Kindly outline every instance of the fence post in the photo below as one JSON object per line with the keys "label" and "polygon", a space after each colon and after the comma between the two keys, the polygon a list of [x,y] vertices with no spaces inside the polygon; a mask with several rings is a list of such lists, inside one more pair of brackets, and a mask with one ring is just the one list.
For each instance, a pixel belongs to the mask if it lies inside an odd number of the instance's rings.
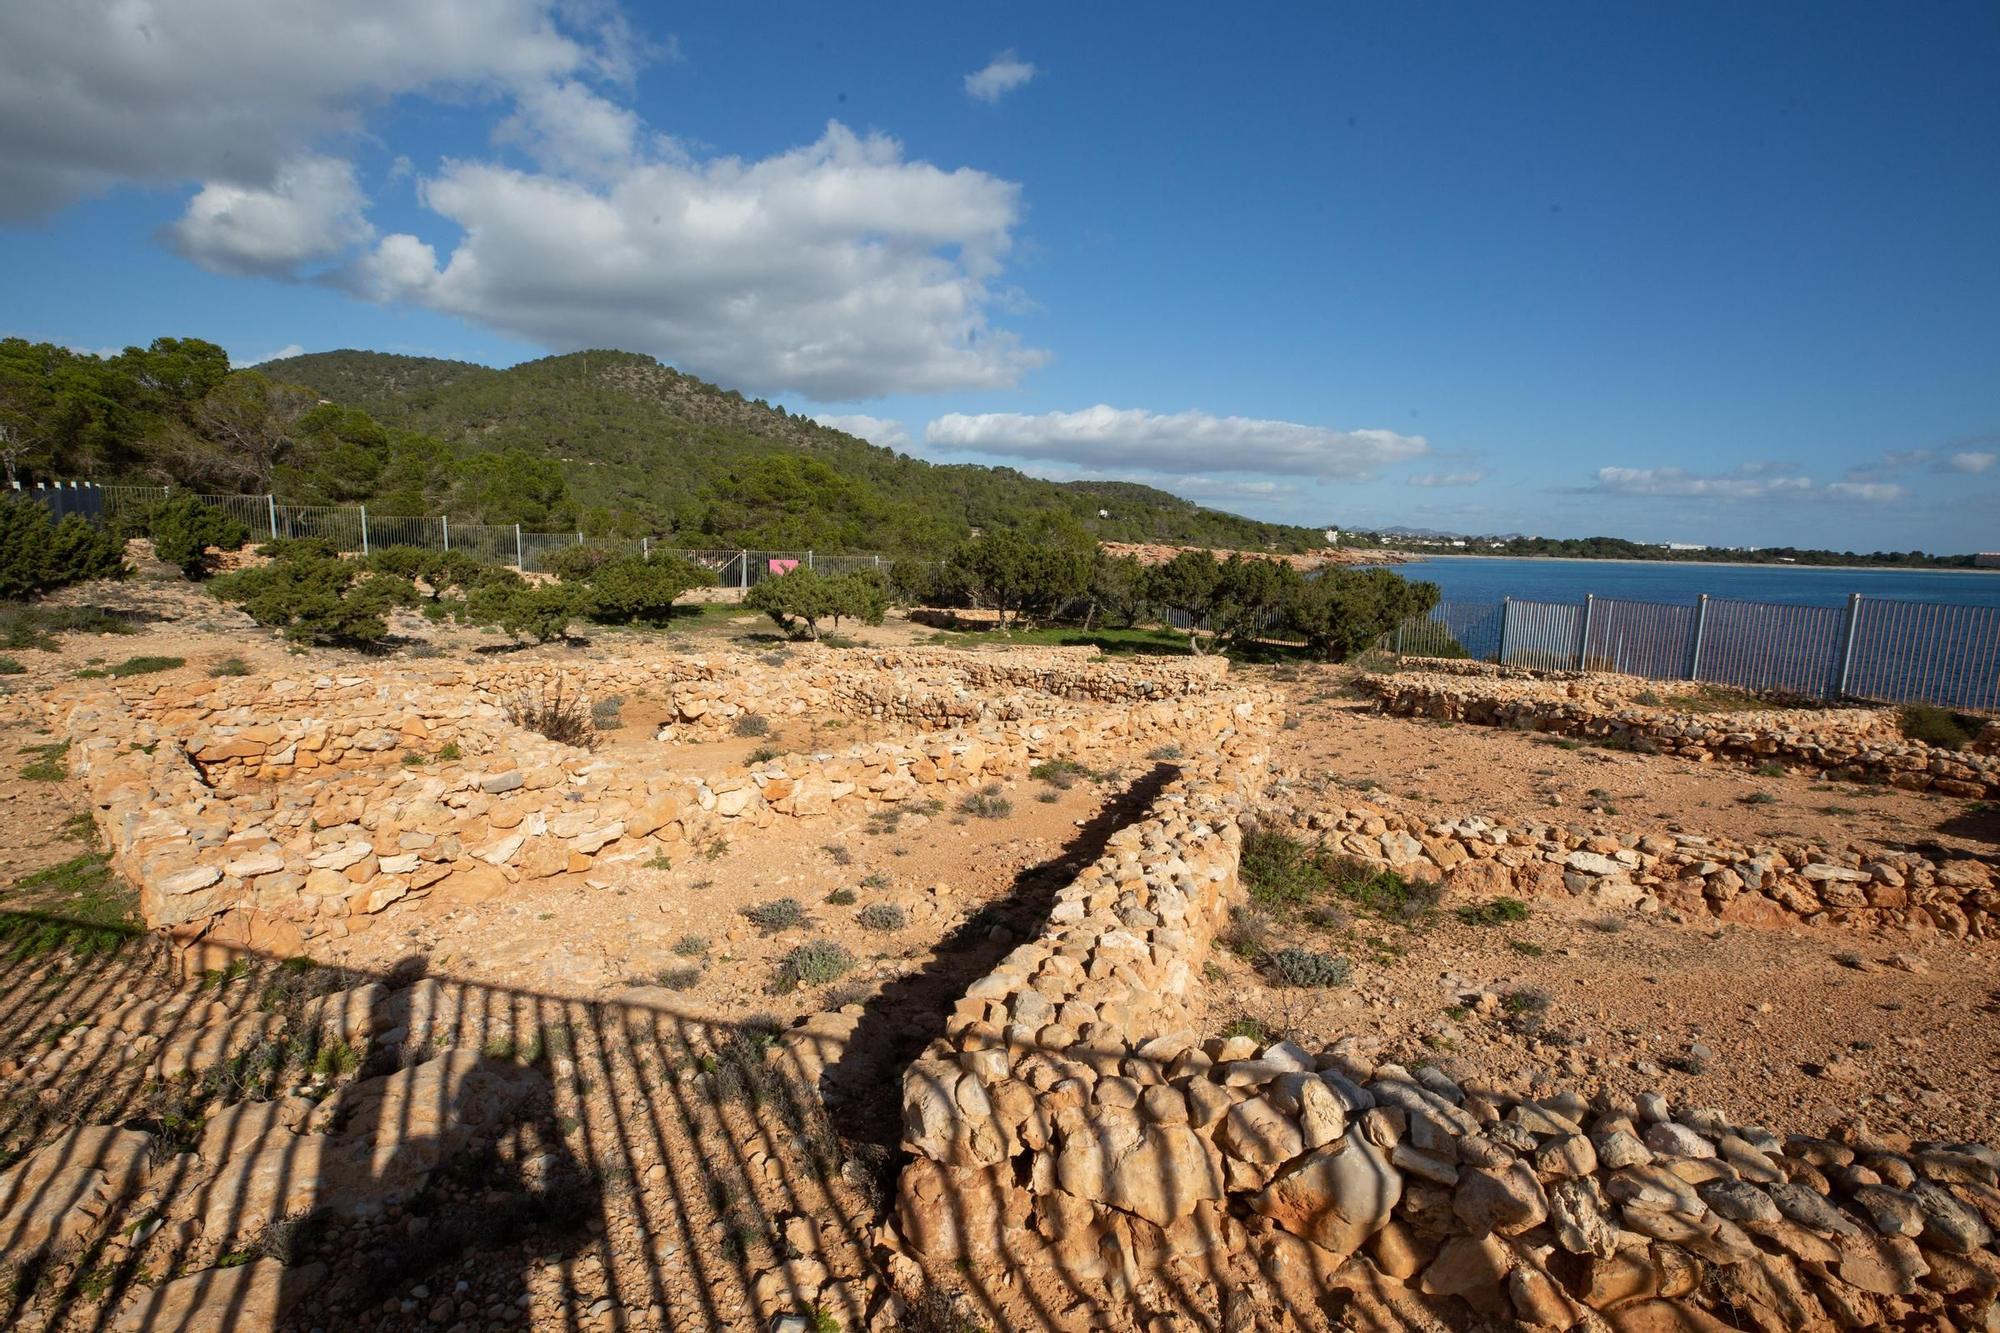
{"label": "fence post", "polygon": [[809,547],[806,560],[807,567],[809,571],[813,569],[814,563],[813,552]]}
{"label": "fence post", "polygon": [[1698,681],[1702,648],[1709,602],[1709,594],[1699,594],[1695,609],[1689,654],[1685,678],[1691,682]]}
{"label": "fence post", "polygon": [[581,547],[584,543],[584,534],[579,530],[576,535],[577,537],[577,544]]}
{"label": "fence post", "polygon": [[362,553],[366,557],[369,553],[369,536],[366,509],[365,504],[359,507]]}
{"label": "fence post", "polygon": [[1575,669],[1580,671],[1584,669],[1587,658],[1588,645],[1594,606],[1594,596],[1587,593],[1583,609],[1581,629],[1577,650]]}
{"label": "fence post", "polygon": [[1862,595],[1858,593],[1849,593],[1842,647],[1834,696],[1837,699],[1846,697],[1849,690],[1853,653],[1855,643],[1859,611]]}
{"label": "fence post", "polygon": [[1399,656],[1403,653],[1404,645],[1404,632],[1408,617],[1399,620],[1396,629],[1395,653]]}
{"label": "fence post", "polygon": [[522,543],[521,528],[518,522],[515,526],[517,553],[517,570],[523,574],[526,574]]}
{"label": "fence post", "polygon": [[273,541],[277,540],[277,520],[274,495],[267,493],[267,509],[270,532],[270,536]]}
{"label": "fence post", "polygon": [[1511,597],[1502,597],[1499,633],[1499,642],[1496,661],[1500,665],[1505,665],[1508,659],[1508,643],[1511,615]]}
{"label": "fence post", "polygon": [[642,535],[642,559],[648,562],[650,561],[650,556],[649,537]]}
{"label": "fence post", "polygon": [[748,581],[747,576],[748,565],[747,560],[747,550],[739,551],[739,568],[740,590],[747,592]]}
{"label": "fence post", "polygon": [[450,550],[450,543],[448,519],[448,515],[441,515],[441,527],[443,539],[443,550],[448,553]]}

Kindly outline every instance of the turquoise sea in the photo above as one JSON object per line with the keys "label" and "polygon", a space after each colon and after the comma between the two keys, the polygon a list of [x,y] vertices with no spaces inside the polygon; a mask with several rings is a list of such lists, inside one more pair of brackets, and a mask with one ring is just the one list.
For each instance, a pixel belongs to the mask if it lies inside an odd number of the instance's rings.
{"label": "turquoise sea", "polygon": [[1703,592],[1717,598],[1816,606],[1841,606],[1852,592],[1879,598],[2000,607],[2000,571],[1874,569],[1601,560],[1435,556],[1397,567],[1406,577],[1438,583],[1447,602],[1499,602],[1503,597],[1540,602],[1581,602],[1586,595],[1651,602],[1691,603]]}

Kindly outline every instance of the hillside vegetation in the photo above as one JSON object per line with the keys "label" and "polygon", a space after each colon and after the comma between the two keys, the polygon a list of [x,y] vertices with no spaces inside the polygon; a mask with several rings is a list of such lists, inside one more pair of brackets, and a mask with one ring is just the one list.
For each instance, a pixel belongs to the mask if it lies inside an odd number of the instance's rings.
{"label": "hillside vegetation", "polygon": [[1297,551],[1316,545],[1317,533],[1206,509],[1154,488],[1114,482],[1049,483],[1007,468],[928,464],[629,353],[594,351],[545,358],[503,370],[460,362],[358,351],[311,354],[232,371],[222,348],[199,339],[164,338],[108,358],[18,339],[0,340],[0,449],[10,478],[165,482],[205,491],[263,493],[301,504],[365,503],[383,513],[445,513],[466,521],[581,528],[597,535],[654,535],[681,544],[939,553],[972,533],[1054,518],[1103,539]]}

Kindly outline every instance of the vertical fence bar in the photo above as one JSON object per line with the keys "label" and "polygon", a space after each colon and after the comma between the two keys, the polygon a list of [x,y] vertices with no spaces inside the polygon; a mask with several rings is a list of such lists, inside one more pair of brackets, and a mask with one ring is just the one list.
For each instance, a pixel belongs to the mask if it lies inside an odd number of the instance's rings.
{"label": "vertical fence bar", "polygon": [[1583,608],[1581,627],[1576,654],[1575,669],[1583,671],[1587,660],[1595,600],[1593,595],[1587,593]]}
{"label": "vertical fence bar", "polygon": [[277,537],[277,517],[274,494],[267,494],[267,515],[270,534],[271,539],[275,541]]}
{"label": "vertical fence bar", "polygon": [[1504,596],[1502,600],[1496,661],[1503,666],[1507,663],[1509,651],[1509,633],[1511,617],[1512,599]]}
{"label": "vertical fence bar", "polygon": [[514,526],[514,531],[516,543],[517,567],[522,573],[526,573],[522,544],[521,526],[517,522]]}
{"label": "vertical fence bar", "polygon": [[740,589],[747,592],[748,582],[748,552],[739,550],[739,567]]}
{"label": "vertical fence bar", "polygon": [[444,552],[448,553],[451,549],[450,542],[450,534],[448,516],[440,516]]}
{"label": "vertical fence bar", "polygon": [[650,554],[649,537],[642,536],[642,559],[649,562],[650,560]]}
{"label": "vertical fence bar", "polygon": [[1685,678],[1691,682],[1698,681],[1703,643],[1709,604],[1709,595],[1705,593],[1698,595],[1695,607]]}
{"label": "vertical fence bar", "polygon": [[369,553],[369,532],[366,506],[362,504],[359,508],[360,517],[361,551],[365,558]]}
{"label": "vertical fence bar", "polygon": [[1850,593],[1847,606],[1841,650],[1833,697],[1838,699],[1847,696],[1850,681],[1861,597],[1860,593]]}

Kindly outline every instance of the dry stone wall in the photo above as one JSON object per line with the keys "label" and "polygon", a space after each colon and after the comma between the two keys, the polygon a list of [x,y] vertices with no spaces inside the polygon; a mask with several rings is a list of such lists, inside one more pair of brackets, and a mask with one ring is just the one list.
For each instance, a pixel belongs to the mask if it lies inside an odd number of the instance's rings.
{"label": "dry stone wall", "polygon": [[1643,705],[1633,699],[1648,683],[1636,679],[1499,669],[1445,671],[1442,662],[1420,661],[1421,669],[1363,676],[1359,682],[1384,713],[1543,732],[1707,762],[1719,758],[1754,763],[1776,762],[1906,789],[1971,799],[2000,797],[2000,757],[1978,744],[1958,752],[1902,738],[1894,712],[1881,709],[1769,710],[1714,714]]}
{"label": "dry stone wall", "polygon": [[[433,895],[479,901],[520,880],[590,872],[593,867],[787,818],[866,814],[907,800],[946,799],[1054,758],[1110,766],[1168,743],[1195,753],[1253,716],[1267,722],[1275,705],[1267,691],[1231,688],[1217,670],[1110,666],[1072,653],[1037,654],[1017,665],[965,654],[891,656],[819,650],[778,666],[730,658],[670,658],[567,672],[568,688],[584,697],[691,690],[734,709],[814,705],[849,715],[873,706],[911,725],[906,736],[811,754],[788,754],[724,774],[683,772],[671,744],[612,758],[547,741],[506,721],[507,696],[551,683],[546,668],[477,674],[463,669],[222,680],[187,686],[126,686],[59,697],[51,706],[119,870],[138,886],[146,922],[191,933],[223,927],[232,941],[285,951],[320,935],[344,936],[396,904]],[[929,702],[1009,678],[1022,689],[998,707],[950,711]]]}
{"label": "dry stone wall", "polygon": [[1804,841],[1751,845],[1685,832],[1620,833],[1594,828],[1540,823],[1514,827],[1479,816],[1443,819],[1370,801],[1284,811],[1282,816],[1339,853],[1396,870],[1407,877],[1442,881],[1452,892],[1470,897],[1578,897],[1605,908],[1668,911],[1750,925],[1801,924],[1942,931],[1963,939],[2000,937],[2000,882],[1989,865],[1970,857],[1932,856],[1858,843],[1840,846]]}
{"label": "dry stone wall", "polygon": [[[1372,1063],[1350,1042],[1319,1051],[1239,1037],[1201,1041],[1186,1019],[1216,927],[1239,897],[1239,821],[1263,784],[1259,737],[1245,733],[1210,766],[1189,769],[1056,900],[1044,931],[967,990],[942,1036],[907,1070],[895,1237],[932,1262],[1046,1267],[1091,1300],[1123,1309],[1146,1303],[1145,1285],[1214,1293],[1218,1324],[1248,1326],[1266,1295],[1307,1327],[1340,1324],[1352,1293],[1443,1303],[1454,1324],[1509,1318],[1529,1327],[1618,1331],[1994,1327],[2000,1282],[2000,1155],[1986,1145],[1922,1142],[1853,1125],[1836,1140],[1783,1135],[1707,1107],[1671,1105],[1659,1095],[1524,1098],[1451,1081],[1436,1069]],[[1420,853],[1381,838],[1423,839],[1376,813],[1349,829],[1405,865]],[[1448,840],[1508,848],[1500,829],[1460,826]],[[1458,868],[1497,859],[1468,851]]]}

